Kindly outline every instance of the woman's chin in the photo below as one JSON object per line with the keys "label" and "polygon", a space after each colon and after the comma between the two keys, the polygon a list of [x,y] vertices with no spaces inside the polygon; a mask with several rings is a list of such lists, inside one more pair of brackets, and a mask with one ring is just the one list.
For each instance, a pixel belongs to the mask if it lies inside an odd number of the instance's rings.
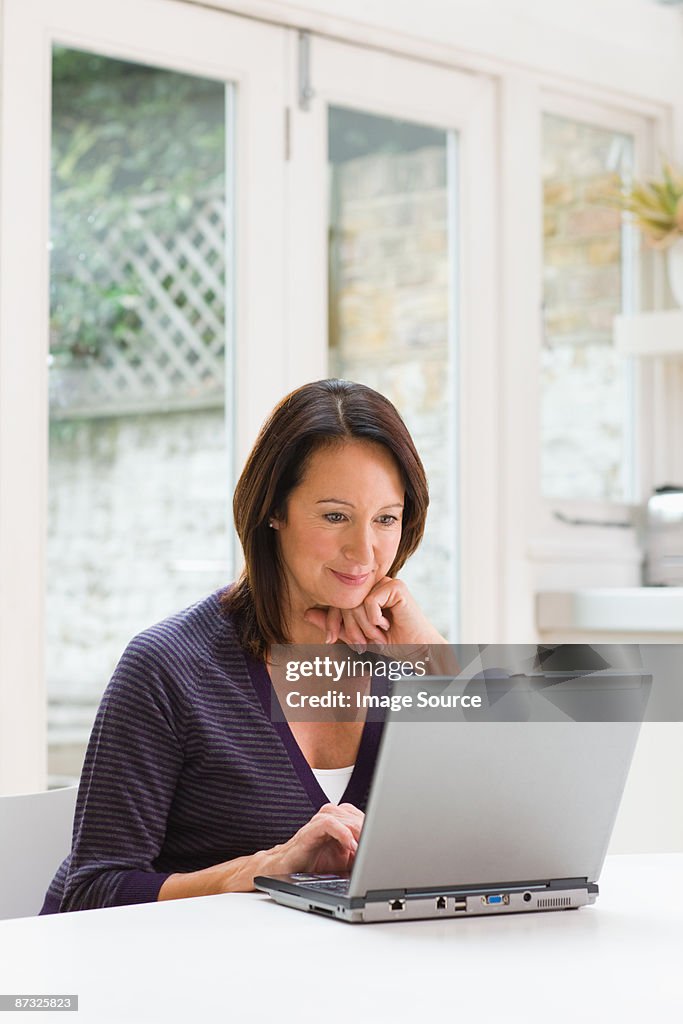
{"label": "woman's chin", "polygon": [[356,587],[349,587],[343,584],[334,588],[334,593],[329,595],[328,602],[328,606],[338,608],[341,610],[349,610],[357,607],[362,604],[372,588],[372,584],[366,584]]}
{"label": "woman's chin", "polygon": [[329,605],[337,608],[342,611],[354,609],[363,602],[363,597],[356,601],[347,598],[345,601],[340,600],[336,600]]}

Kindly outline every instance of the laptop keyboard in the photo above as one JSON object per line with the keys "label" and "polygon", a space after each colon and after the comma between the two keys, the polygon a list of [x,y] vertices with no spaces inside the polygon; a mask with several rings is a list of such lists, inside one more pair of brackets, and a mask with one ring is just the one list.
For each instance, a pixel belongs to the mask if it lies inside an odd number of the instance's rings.
{"label": "laptop keyboard", "polygon": [[342,895],[348,894],[350,880],[345,878],[337,879],[323,879],[297,880],[295,884],[308,888],[313,888],[327,892]]}

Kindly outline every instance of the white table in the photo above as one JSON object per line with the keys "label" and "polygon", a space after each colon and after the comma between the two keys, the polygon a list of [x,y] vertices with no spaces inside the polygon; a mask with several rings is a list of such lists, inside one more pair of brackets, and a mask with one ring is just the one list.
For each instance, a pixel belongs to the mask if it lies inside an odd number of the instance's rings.
{"label": "white table", "polygon": [[[277,906],[262,894],[228,895],[0,923],[0,993],[78,993],[80,1012],[51,1019],[91,1024],[155,1022],[346,1022],[409,1021],[522,1022],[526,1024],[568,1022],[680,1024],[683,1020],[683,854],[611,856],[606,862],[597,905],[575,911],[457,920],[354,926]],[[35,1019],[9,1011],[0,1020]]]}

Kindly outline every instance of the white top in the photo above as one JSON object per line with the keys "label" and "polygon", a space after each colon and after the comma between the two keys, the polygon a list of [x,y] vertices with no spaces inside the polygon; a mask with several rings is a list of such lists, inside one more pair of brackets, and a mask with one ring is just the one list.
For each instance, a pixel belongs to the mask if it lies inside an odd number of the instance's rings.
{"label": "white top", "polygon": [[[325,1024],[349,1024],[349,1000],[330,997],[330,964],[343,964],[349,993],[363,1009],[362,1019],[408,1024],[418,1020],[449,1021],[444,998],[452,990],[462,1020],[516,1024],[562,1024],[647,1021],[680,1022],[683,999],[680,982],[681,938],[683,931],[683,854],[608,856],[600,883],[601,893],[595,905],[576,910],[458,919],[353,925],[276,905],[263,893],[234,893],[0,922],[1,987],[4,993],[80,994],[79,1011],[59,1024],[121,1024],[121,1020],[149,1024],[184,1024],[188,1019],[213,1021],[230,1014],[237,1019],[313,1024],[324,1016]],[[2,1024],[33,1018],[5,1013]],[[116,964],[117,983],[112,985],[112,964]]]}
{"label": "white top", "polygon": [[338,804],[349,782],[355,765],[337,769],[311,769],[318,783],[327,796],[330,803]]}

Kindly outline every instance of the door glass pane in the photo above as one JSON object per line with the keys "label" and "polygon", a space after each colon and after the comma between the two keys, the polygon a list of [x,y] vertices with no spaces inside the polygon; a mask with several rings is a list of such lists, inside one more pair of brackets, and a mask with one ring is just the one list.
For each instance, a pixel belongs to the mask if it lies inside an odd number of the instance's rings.
{"label": "door glass pane", "polygon": [[53,54],[51,251],[49,512],[47,607],[47,654],[49,769],[52,782],[77,776],[96,706],[117,659],[133,634],[225,583],[231,576],[231,546],[228,522],[230,468],[226,438],[226,352],[229,340],[231,211],[227,195],[231,89],[222,83],[57,47]]}
{"label": "door glass pane", "polygon": [[627,271],[633,256],[622,229],[619,210],[605,203],[606,194],[619,185],[619,177],[629,178],[633,165],[633,138],[627,135],[546,113],[543,119],[542,164],[544,199],[544,344],[542,354],[542,490],[545,497],[621,501],[629,499],[632,458],[630,439],[632,423],[631,381],[627,362],[615,352],[613,345],[613,319],[630,301]]}
{"label": "door glass pane", "polygon": [[431,501],[424,544],[401,574],[434,624],[450,638],[455,639],[456,615],[456,531],[455,508],[456,451],[453,430],[456,391],[453,336],[454,268],[453,192],[455,176],[455,137],[431,127],[339,108],[329,110],[329,363],[331,375],[365,383],[386,395],[397,406],[411,431],[428,473]]}

